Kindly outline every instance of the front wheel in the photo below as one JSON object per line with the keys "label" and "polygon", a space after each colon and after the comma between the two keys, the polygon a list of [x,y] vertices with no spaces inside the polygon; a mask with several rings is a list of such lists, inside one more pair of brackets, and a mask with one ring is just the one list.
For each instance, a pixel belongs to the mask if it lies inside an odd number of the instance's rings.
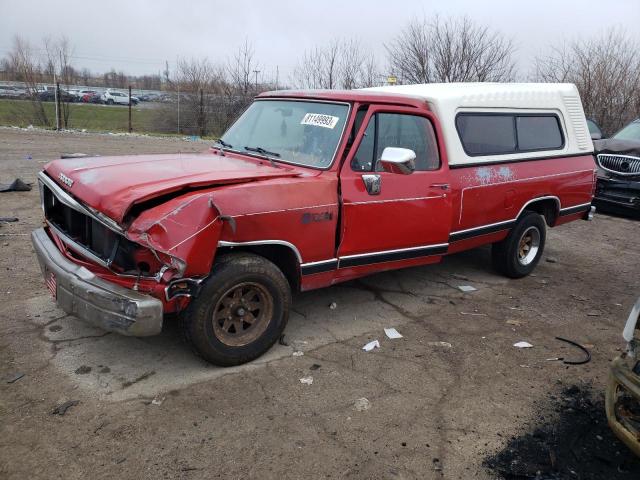
{"label": "front wheel", "polygon": [[248,362],[262,355],[280,338],[288,319],[291,302],[291,294],[289,285],[283,273],[270,261],[257,255],[245,253],[223,255],[218,259],[209,278],[205,281],[197,298],[193,299],[183,317],[181,323],[184,337],[196,353],[211,363],[222,366],[232,366]]}
{"label": "front wheel", "polygon": [[526,212],[518,221],[505,240],[492,245],[492,262],[495,269],[501,273],[511,278],[520,278],[530,274],[535,268],[543,254],[546,237],[546,226],[542,217],[534,212]]}

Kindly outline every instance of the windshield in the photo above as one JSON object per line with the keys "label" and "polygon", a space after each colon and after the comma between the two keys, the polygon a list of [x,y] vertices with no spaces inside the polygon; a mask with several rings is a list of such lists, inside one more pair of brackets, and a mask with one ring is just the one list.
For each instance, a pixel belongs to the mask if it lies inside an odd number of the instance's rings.
{"label": "windshield", "polygon": [[613,136],[612,138],[619,140],[625,140],[640,141],[640,120],[635,120],[629,124]]}
{"label": "windshield", "polygon": [[221,138],[224,146],[236,151],[257,153],[280,161],[318,168],[330,167],[342,134],[349,110],[349,105],[308,101],[282,100],[256,100]]}

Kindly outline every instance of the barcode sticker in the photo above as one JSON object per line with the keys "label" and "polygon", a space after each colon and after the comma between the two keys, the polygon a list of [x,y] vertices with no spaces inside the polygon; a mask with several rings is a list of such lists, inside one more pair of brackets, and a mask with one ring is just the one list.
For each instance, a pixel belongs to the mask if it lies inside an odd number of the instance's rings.
{"label": "barcode sticker", "polygon": [[339,117],[329,115],[313,113],[306,113],[301,122],[302,125],[309,125],[333,129],[336,125],[339,120]]}

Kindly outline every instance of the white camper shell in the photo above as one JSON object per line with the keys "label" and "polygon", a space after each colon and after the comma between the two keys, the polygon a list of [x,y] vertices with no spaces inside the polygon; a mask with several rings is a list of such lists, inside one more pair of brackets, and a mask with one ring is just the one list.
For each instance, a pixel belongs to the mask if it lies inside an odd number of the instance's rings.
{"label": "white camper shell", "polygon": [[[442,83],[377,87],[366,89],[391,94],[398,94],[424,99],[441,122],[450,167],[467,166],[531,159],[589,154],[593,152],[593,147],[579,94],[575,85],[567,83]],[[531,116],[549,114],[557,116],[563,138],[563,143],[554,149],[524,151],[513,153],[471,154],[464,148],[456,119],[462,114],[502,114],[509,113]]]}

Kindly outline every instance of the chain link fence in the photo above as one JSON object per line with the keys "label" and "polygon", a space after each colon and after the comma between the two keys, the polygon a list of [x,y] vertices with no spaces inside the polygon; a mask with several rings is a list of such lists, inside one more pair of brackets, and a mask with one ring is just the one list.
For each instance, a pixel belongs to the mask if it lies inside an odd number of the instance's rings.
{"label": "chain link fence", "polygon": [[254,95],[222,94],[199,92],[147,91],[132,89],[104,89],[45,85],[39,86],[37,91],[31,92],[17,84],[0,84],[0,125],[23,127],[29,126],[56,129],[105,132],[129,132],[146,134],[179,135],[214,137],[221,135],[252,101]]}

